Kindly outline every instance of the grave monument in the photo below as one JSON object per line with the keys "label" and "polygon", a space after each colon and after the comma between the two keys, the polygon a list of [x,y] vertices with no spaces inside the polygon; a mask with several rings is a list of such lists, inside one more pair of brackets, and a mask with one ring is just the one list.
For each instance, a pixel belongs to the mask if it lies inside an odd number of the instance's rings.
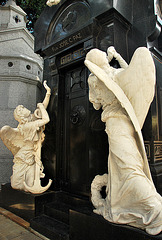
{"label": "grave monument", "polygon": [[[44,202],[45,210],[40,212],[36,218],[32,220],[31,225],[36,229],[53,238],[57,235],[57,220],[62,222],[60,229],[64,229],[62,238],[79,239],[103,239],[123,239],[129,239],[130,237],[134,239],[155,239],[143,231],[128,227],[112,225],[96,214],[92,215],[92,209],[82,202],[84,201],[90,202],[91,192],[90,188],[93,180],[96,175],[101,175],[108,171],[107,166],[107,160],[109,149],[105,127],[101,120],[101,109],[96,112],[89,100],[89,89],[87,80],[89,75],[88,70],[84,64],[85,56],[91,49],[96,48],[106,52],[108,47],[114,46],[126,62],[129,64],[134,53],[138,47],[146,47],[150,52],[154,62],[156,71],[156,79],[155,94],[142,128],[142,132],[149,166],[151,171],[151,175],[158,193],[162,194],[162,158],[161,151],[162,147],[161,106],[161,91],[162,85],[161,74],[161,53],[162,49],[161,44],[161,2],[151,0],[143,1],[101,0],[75,1],[62,0],[58,4],[51,7],[47,6],[41,15],[35,26],[35,52],[40,54],[44,59],[44,77],[48,82],[51,89],[55,89],[55,94],[52,95],[49,109],[50,125],[46,132],[46,141],[42,150],[42,160],[45,163],[47,176],[55,178],[55,182],[52,186],[55,193],[51,203]],[[42,229],[41,227],[45,219],[49,221],[49,225],[54,227],[55,230],[47,226],[48,231]],[[119,64],[114,57],[111,62],[111,67],[120,68]],[[105,197],[104,188],[100,193]]]}
{"label": "grave monument", "polygon": [[[109,148],[105,126],[101,119],[102,110],[95,110],[89,100],[89,94],[88,77],[90,73],[84,62],[86,54],[92,49],[96,48],[106,53],[108,47],[114,46],[126,62],[129,64],[135,51],[138,47],[146,47],[149,51],[155,64],[156,74],[155,96],[147,114],[142,130],[148,163],[157,192],[162,195],[162,128],[161,124],[162,114],[161,110],[162,88],[162,81],[161,54],[162,50],[161,41],[162,37],[161,30],[161,14],[160,1],[147,0],[143,1],[123,0],[61,0],[57,5],[47,6],[42,13],[35,26],[35,52],[41,55],[44,60],[44,77],[52,91],[48,109],[50,121],[45,130],[46,137],[42,149],[42,161],[45,173],[44,184],[50,179],[54,180],[48,192],[35,197],[35,217],[30,220],[31,227],[40,232],[51,239],[90,240],[125,239],[139,240],[162,239],[161,234],[153,236],[140,229],[124,225],[111,223],[93,212],[93,208],[90,200],[91,196],[91,183],[96,175],[102,175],[107,172],[107,159],[109,152]],[[112,68],[121,68],[114,57],[111,62]],[[102,198],[106,197],[104,187],[101,191]]]}

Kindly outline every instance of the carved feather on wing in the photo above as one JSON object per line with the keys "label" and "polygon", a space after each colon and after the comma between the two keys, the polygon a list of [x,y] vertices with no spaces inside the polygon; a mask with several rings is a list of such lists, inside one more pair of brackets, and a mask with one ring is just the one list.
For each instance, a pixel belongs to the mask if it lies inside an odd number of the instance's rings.
{"label": "carved feather on wing", "polygon": [[10,126],[5,126],[1,128],[0,132],[0,136],[3,142],[6,146],[12,153],[15,157],[16,154],[22,147],[24,143],[23,144],[23,139],[24,139],[22,135],[20,133],[19,129],[15,128],[11,128]]}
{"label": "carved feather on wing", "polygon": [[142,128],[144,122],[148,112],[151,103],[154,97],[155,87],[155,80],[156,82],[155,73],[155,68],[153,60],[151,55],[148,49],[143,47],[139,47],[134,53],[133,56],[129,65],[126,69],[119,73],[115,76],[115,81],[121,88],[131,103],[133,107],[134,111],[139,122],[140,127]]}

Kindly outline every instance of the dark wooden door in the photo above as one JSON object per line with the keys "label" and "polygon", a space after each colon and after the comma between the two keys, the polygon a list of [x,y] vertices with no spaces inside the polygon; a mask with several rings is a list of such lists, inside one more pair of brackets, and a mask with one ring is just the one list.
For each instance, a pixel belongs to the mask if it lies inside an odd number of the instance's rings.
{"label": "dark wooden door", "polygon": [[74,193],[85,193],[88,180],[88,123],[88,107],[89,103],[88,98],[87,77],[85,65],[81,65],[81,66],[72,70],[66,71],[64,81],[65,81],[64,104],[64,109],[63,132],[63,176],[65,184],[64,189]]}

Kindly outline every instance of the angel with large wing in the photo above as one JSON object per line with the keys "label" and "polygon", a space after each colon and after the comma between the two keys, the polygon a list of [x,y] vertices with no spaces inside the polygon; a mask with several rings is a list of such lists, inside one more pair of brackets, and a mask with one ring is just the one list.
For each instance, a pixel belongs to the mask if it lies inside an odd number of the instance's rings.
{"label": "angel with large wing", "polygon": [[[110,222],[121,224],[126,224],[146,230],[147,233],[155,235],[162,231],[162,198],[157,192],[153,183],[148,163],[141,131],[143,124],[154,96],[155,84],[155,69],[152,57],[148,49],[143,47],[137,49],[134,54],[129,65],[124,60],[116,51],[114,47],[110,47],[107,52],[108,54],[97,49],[92,49],[86,56],[85,64],[89,69],[91,73],[88,79],[89,89],[89,99],[96,111],[102,107],[103,111],[101,117],[102,121],[106,124],[106,132],[108,136],[109,146],[108,169],[108,174],[104,174],[103,176],[97,175],[94,179],[91,185],[92,201],[95,208],[94,212],[101,215]],[[113,68],[109,64],[113,57],[118,61],[121,68],[117,69]],[[106,186],[106,199],[102,198],[100,192],[103,186]]]}
{"label": "angel with large wing", "polygon": [[21,105],[17,106],[14,112],[14,117],[19,123],[16,129],[9,126],[5,126],[1,128],[0,132],[0,136],[2,140],[7,147],[12,153],[14,156],[13,162],[14,162],[13,168],[13,172],[11,178],[11,184],[12,188],[29,192],[37,194],[46,191],[52,183],[51,179],[46,187],[42,187],[40,182],[40,178],[44,177],[43,166],[41,160],[41,145],[44,138],[44,132],[43,134],[44,127],[49,121],[49,117],[46,109],[48,105],[51,93],[51,89],[47,85],[45,80],[44,82],[44,86],[47,91],[43,103],[38,103],[37,108],[33,115],[28,109]]}

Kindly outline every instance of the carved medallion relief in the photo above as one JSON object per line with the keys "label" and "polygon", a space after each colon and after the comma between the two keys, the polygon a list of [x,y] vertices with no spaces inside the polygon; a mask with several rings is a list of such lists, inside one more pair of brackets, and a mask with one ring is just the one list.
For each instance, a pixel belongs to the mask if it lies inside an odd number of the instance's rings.
{"label": "carved medallion relief", "polygon": [[89,20],[91,16],[89,5],[84,1],[73,1],[71,4],[63,9],[60,10],[57,15],[59,17],[55,17],[52,21],[49,27],[46,39],[47,44],[50,44],[55,42],[63,38],[79,29],[85,25],[87,25],[87,23]]}

